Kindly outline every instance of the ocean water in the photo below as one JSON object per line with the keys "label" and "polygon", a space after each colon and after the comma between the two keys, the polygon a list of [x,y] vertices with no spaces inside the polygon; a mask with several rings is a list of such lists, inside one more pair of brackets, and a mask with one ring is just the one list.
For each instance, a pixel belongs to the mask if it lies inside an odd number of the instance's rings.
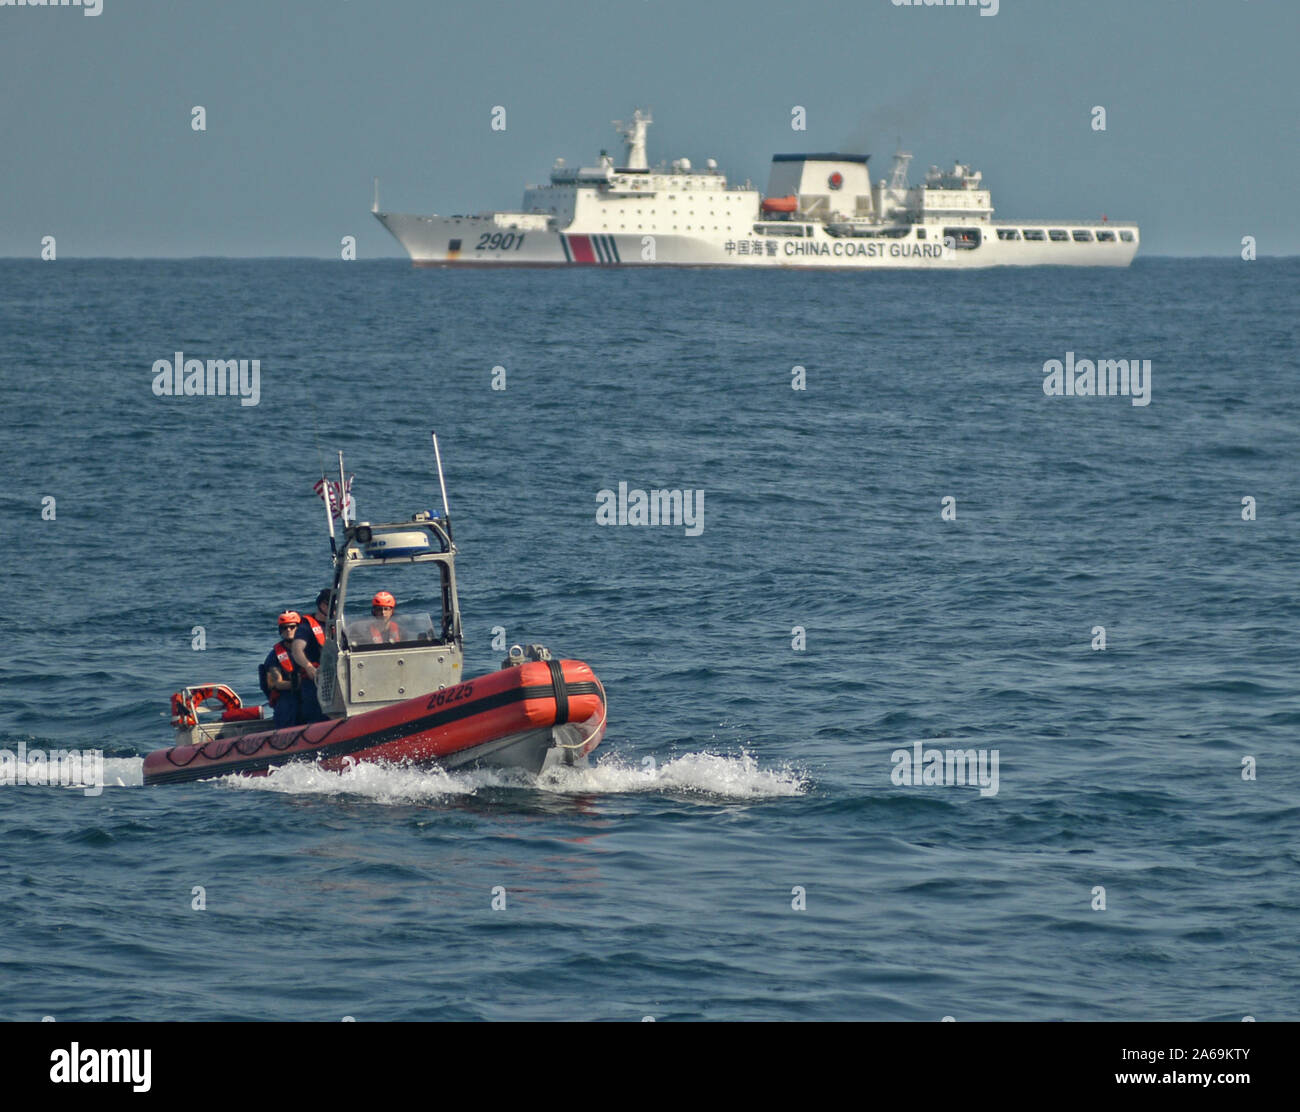
{"label": "ocean water", "polygon": [[[446,273],[394,263],[224,260],[0,262],[0,385],[3,389],[0,749],[102,749],[107,785],[97,797],[71,787],[0,785],[0,1019],[494,1019],[1297,1019],[1300,842],[1297,554],[1300,475],[1300,261],[1140,260],[1129,271],[864,274],[600,270]],[[542,780],[370,766],[339,777],[301,766],[264,778],[143,789],[140,758],[168,741],[167,695],[187,682],[225,681],[250,694],[281,607],[306,605],[329,574],[321,508],[310,488],[324,459],[344,449],[362,517],[383,520],[437,504],[429,429],[444,447],[471,676],[497,666],[493,628],[591,663],[608,688],[610,729],[590,768]],[[175,354],[260,360],[260,400],[155,397],[152,364]],[[1151,399],[1044,396],[1044,366],[1065,356],[1151,360]],[[627,487],[704,491],[702,529],[597,525],[598,491]],[[915,746],[997,755],[998,788],[894,782]]]}

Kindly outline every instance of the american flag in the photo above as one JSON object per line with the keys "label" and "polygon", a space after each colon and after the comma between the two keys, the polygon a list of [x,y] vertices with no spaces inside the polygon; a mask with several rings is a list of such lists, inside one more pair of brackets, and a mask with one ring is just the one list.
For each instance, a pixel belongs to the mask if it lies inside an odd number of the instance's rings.
{"label": "american flag", "polygon": [[[327,502],[332,516],[337,519],[341,517],[340,508],[341,503],[340,492],[340,482],[336,480],[328,480],[321,478],[315,483],[313,488],[317,495]],[[349,518],[354,517],[354,502],[352,494],[352,487],[354,475],[349,475],[346,480],[346,485],[343,491],[343,495],[346,500],[346,510]]]}

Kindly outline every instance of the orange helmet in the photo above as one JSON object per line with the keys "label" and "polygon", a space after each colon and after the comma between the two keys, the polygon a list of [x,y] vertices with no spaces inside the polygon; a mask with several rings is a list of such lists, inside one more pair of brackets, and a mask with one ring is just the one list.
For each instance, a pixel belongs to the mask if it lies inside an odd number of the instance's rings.
{"label": "orange helmet", "polygon": [[278,620],[278,625],[282,627],[288,624],[301,624],[301,617],[296,611],[290,610],[286,610],[279,615]]}
{"label": "orange helmet", "polygon": [[372,607],[388,607],[395,608],[395,598],[389,591],[380,591],[372,598]]}

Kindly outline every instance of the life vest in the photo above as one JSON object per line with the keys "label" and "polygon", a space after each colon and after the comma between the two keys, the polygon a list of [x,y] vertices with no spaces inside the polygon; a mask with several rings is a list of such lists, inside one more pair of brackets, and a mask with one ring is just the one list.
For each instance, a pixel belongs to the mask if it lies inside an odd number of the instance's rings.
{"label": "life vest", "polygon": [[373,620],[369,625],[370,642],[375,644],[394,643],[401,640],[401,635],[399,627],[396,621],[390,621],[387,626]]}
{"label": "life vest", "polygon": [[326,634],[322,625],[312,615],[303,615],[303,623],[307,625],[316,640],[318,645],[323,646],[326,640]]}
{"label": "life vest", "polygon": [[[284,674],[288,675],[294,671],[294,666],[292,658],[282,640],[276,643],[273,649],[278,665]],[[283,692],[269,686],[269,681],[265,689],[270,705],[274,706]]]}

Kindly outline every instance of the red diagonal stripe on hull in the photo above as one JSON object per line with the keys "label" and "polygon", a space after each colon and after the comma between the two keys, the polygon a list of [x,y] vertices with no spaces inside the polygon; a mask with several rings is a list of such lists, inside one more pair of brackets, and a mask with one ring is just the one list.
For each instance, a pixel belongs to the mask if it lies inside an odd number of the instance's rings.
{"label": "red diagonal stripe on hull", "polygon": [[570,235],[568,239],[569,245],[573,253],[575,262],[591,264],[596,262],[596,257],[589,235]]}

